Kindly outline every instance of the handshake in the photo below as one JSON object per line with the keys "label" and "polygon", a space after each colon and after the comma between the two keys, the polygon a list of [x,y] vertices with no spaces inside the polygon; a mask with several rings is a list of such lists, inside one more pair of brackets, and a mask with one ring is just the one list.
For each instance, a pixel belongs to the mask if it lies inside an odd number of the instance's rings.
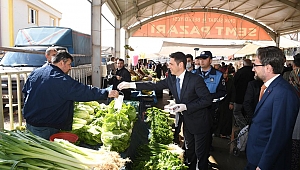
{"label": "handshake", "polygon": [[122,82],[116,87],[120,90],[132,88],[135,89],[136,87],[136,86],[135,82]]}

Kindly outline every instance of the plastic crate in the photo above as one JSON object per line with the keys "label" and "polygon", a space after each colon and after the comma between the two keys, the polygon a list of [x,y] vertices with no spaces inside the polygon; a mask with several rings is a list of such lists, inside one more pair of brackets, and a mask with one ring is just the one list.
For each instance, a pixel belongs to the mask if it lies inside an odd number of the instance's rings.
{"label": "plastic crate", "polygon": [[142,116],[143,114],[147,109],[148,108],[155,106],[156,104],[154,97],[140,97],[140,103],[139,112]]}

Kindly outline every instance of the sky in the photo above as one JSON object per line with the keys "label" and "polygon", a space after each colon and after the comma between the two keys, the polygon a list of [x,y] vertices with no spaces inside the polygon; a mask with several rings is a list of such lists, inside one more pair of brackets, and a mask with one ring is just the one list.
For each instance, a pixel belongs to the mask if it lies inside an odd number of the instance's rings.
{"label": "sky", "polygon": [[[91,3],[87,0],[41,0],[56,9],[62,13],[62,18],[60,24],[60,26],[64,27],[68,27],[80,32],[88,34],[91,34]],[[106,20],[102,18],[102,40],[106,40],[102,42],[103,46],[114,46],[114,42],[112,38],[110,37],[114,36],[114,29]],[[102,12],[103,15],[112,23],[114,23],[114,16],[106,6],[107,5],[103,5]]]}

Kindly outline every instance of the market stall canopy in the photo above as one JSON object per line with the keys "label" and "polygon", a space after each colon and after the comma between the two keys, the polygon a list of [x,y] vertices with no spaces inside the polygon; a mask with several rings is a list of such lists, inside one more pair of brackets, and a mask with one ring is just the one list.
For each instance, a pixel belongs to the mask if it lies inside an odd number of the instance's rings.
{"label": "market stall canopy", "polygon": [[[197,44],[177,43],[164,41],[161,49],[159,53],[160,55],[164,56],[168,56],[172,53],[178,51],[182,52],[186,54],[192,54],[194,57],[195,52],[198,54],[196,55],[199,55],[201,51],[211,51],[214,57],[215,56],[230,56],[235,53],[243,47],[245,45],[207,45]],[[197,52],[193,49],[195,48],[199,48],[199,52],[198,50]]]}
{"label": "market stall canopy", "polygon": [[216,56],[228,56],[232,55],[237,51],[243,47],[245,43],[245,40],[234,40],[226,39],[228,40],[220,39],[207,39],[185,38],[164,38],[142,37],[132,37],[129,39],[129,43],[134,49],[134,51],[129,51],[129,55],[131,56],[139,54],[141,58],[145,58],[158,59],[164,57],[168,57],[172,52],[181,51],[186,54],[191,53],[194,57],[195,53],[194,48],[199,48],[196,54],[198,55],[201,51],[209,50]]}
{"label": "market stall canopy", "polygon": [[[140,58],[156,59],[158,60],[161,58],[168,58],[171,53],[175,52],[180,51],[186,54],[191,54],[195,57],[195,52],[194,48],[200,48],[196,53],[196,57],[202,51],[211,51],[214,56],[224,56],[224,58],[234,55],[234,57],[242,57],[251,54],[255,54],[258,47],[271,46],[276,46],[276,43],[273,41],[253,41],[241,40],[207,39],[185,38],[164,38],[142,37],[132,37],[129,39],[129,43],[134,49],[134,51],[129,51],[130,56],[136,55],[140,55]],[[291,48],[300,47],[300,42],[287,39],[288,38],[280,37],[280,48]]]}
{"label": "market stall canopy", "polygon": [[[300,47],[300,42],[298,41],[291,40],[284,37],[280,37],[280,41],[279,46],[281,48],[289,48]],[[254,41],[256,42],[252,42],[258,45],[265,46],[276,46],[276,43],[273,41]]]}
{"label": "market stall canopy", "polygon": [[270,0],[266,1],[248,0],[239,1],[235,0],[179,0],[142,0],[136,1],[122,0],[111,0],[106,3],[121,23],[121,27],[128,29],[126,30],[135,29],[139,29],[140,26],[151,20],[157,19],[171,14],[183,12],[206,11],[210,11],[229,14],[238,16],[242,18],[248,19],[254,23],[260,24],[271,31],[269,33],[278,34],[285,34],[291,32],[300,30],[300,5],[298,0]]}
{"label": "market stall canopy", "polygon": [[246,55],[248,55],[255,54],[257,49],[262,46],[260,45],[249,43],[235,53],[234,56],[235,57],[242,57]]}
{"label": "market stall canopy", "polygon": [[[246,45],[241,49],[234,54],[234,57],[242,57],[246,55],[248,55],[255,54],[257,49],[260,47],[272,46],[276,46],[276,43],[273,41],[254,41],[250,43],[246,43]],[[286,39],[288,38],[281,37],[280,40],[279,47],[282,48],[293,48],[300,47],[300,42],[292,40]]]}

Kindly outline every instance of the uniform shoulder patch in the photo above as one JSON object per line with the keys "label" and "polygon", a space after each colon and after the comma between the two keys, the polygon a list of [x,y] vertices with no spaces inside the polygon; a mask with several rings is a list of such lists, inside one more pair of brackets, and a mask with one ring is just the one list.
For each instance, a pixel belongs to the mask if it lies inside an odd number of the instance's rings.
{"label": "uniform shoulder patch", "polygon": [[225,86],[225,79],[222,79],[222,85]]}

